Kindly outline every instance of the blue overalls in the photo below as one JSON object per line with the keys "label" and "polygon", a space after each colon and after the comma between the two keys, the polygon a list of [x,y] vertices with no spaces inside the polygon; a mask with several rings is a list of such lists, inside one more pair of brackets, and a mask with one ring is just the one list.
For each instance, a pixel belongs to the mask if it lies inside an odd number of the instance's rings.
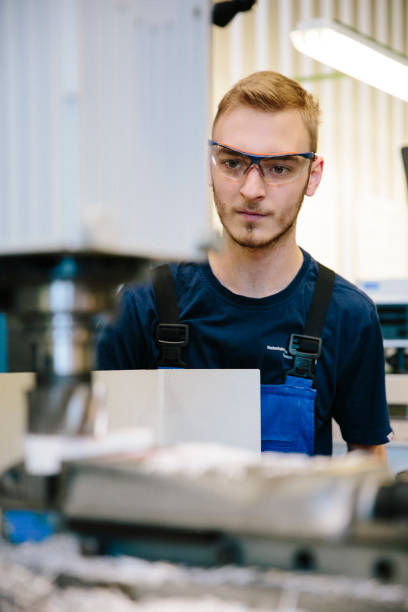
{"label": "blue overalls", "polygon": [[[293,367],[288,373],[283,384],[261,384],[261,452],[268,451],[299,453],[313,455],[315,444],[315,408],[316,390],[314,386],[314,376],[315,364],[321,353],[322,344],[321,335],[334,283],[334,272],[319,263],[318,276],[304,330],[302,334],[291,334],[288,351],[293,358]],[[152,275],[159,320],[156,330],[156,342],[161,352],[161,357],[157,367],[187,367],[181,358],[181,350],[189,343],[189,325],[179,323],[177,301],[172,274],[168,265],[162,265],[153,270]]]}
{"label": "blue overalls", "polygon": [[283,384],[275,385],[261,385],[261,452],[267,451],[290,452],[304,453],[310,455],[314,454],[314,408],[316,389],[312,388],[312,380],[298,378],[296,377],[288,376]]}
{"label": "blue overalls", "polygon": [[[314,365],[321,352],[321,339],[292,334],[289,345],[288,353],[294,357],[294,367],[290,370],[283,384],[261,384],[261,451],[269,451],[314,454],[315,430],[315,408],[316,390],[313,385],[314,381]],[[308,342],[309,350],[301,354],[300,347]]]}

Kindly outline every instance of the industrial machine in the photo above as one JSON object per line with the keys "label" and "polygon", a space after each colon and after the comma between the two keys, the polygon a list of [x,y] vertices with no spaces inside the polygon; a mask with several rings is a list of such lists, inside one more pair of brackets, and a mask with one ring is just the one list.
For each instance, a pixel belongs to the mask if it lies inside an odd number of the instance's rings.
{"label": "industrial machine", "polygon": [[59,518],[59,528],[77,534],[87,555],[127,555],[206,567],[230,564],[241,566],[273,567],[288,571],[298,570],[381,580],[399,584],[408,584],[408,536],[406,526],[408,511],[408,483],[395,480],[383,464],[358,453],[335,459],[266,453],[261,457],[253,452],[220,445],[192,443],[130,452],[118,452],[87,459],[66,461],[58,475],[43,480],[42,498],[33,494],[32,479],[21,477],[16,467],[3,476],[0,482],[0,502],[3,508],[19,508],[27,504],[28,493],[35,508],[53,510]]}
{"label": "industrial machine", "polygon": [[392,425],[395,435],[395,441],[391,450],[398,455],[397,459],[401,469],[405,469],[408,464],[408,279],[388,279],[379,281],[369,281],[360,283],[360,287],[372,298],[376,305],[382,330],[384,347],[386,376],[386,384],[387,398]]}
{"label": "industrial machine", "polygon": [[[141,453],[67,463],[63,469],[61,494],[58,502],[69,528],[81,535],[86,546],[92,545],[94,551],[130,554],[155,560],[162,559],[205,566],[229,563],[241,565],[295,569],[386,579],[403,584],[408,583],[408,535],[406,529],[408,510],[408,483],[395,482],[384,466],[363,456],[350,456],[335,460],[269,453],[261,457],[247,451],[214,445],[185,444]],[[108,483],[112,483],[109,498],[105,495]]]}
{"label": "industrial machine", "polygon": [[[53,437],[94,438],[104,433],[103,391],[91,384],[95,343],[100,325],[115,313],[118,290],[123,283],[139,280],[148,272],[149,262],[173,259],[195,259],[201,257],[210,233],[206,188],[206,152],[209,87],[210,4],[205,0],[176,0],[169,2],[142,0],[43,3],[33,6],[31,2],[12,3],[0,0],[0,21],[3,34],[0,38],[0,85],[2,92],[0,107],[0,211],[0,370],[36,372],[36,383],[27,396],[27,428],[25,444],[34,459],[40,444],[52,443]],[[19,471],[27,505],[47,505],[50,467],[38,467],[30,474],[33,463],[26,460],[26,470]]]}
{"label": "industrial machine", "polygon": [[388,373],[403,373],[408,371],[407,353],[408,343],[408,279],[389,279],[385,280],[360,282],[360,286],[373,300],[376,304],[383,335],[387,369]]}
{"label": "industrial machine", "polygon": [[[35,370],[37,382],[27,398],[28,432],[32,439],[39,436],[95,437],[104,433],[102,393],[90,384],[94,344],[102,314],[113,313],[117,286],[142,277],[152,260],[196,258],[208,242],[209,218],[205,185],[208,97],[210,5],[206,0],[94,0],[33,4],[0,0],[0,22],[8,35],[0,38],[0,90],[9,92],[0,98],[0,123],[6,136],[0,143],[0,312],[8,312],[8,358],[13,370]],[[0,506],[6,510],[27,508],[59,515],[58,526],[80,534],[84,550],[91,541],[95,552],[126,553],[205,565],[229,563],[348,573],[360,567],[362,576],[407,582],[407,483],[398,483],[378,464],[329,462],[260,457],[206,447],[200,449],[146,450],[125,457],[116,451],[91,460],[66,461],[61,469],[30,472],[30,462],[10,467],[0,480]],[[234,11],[248,9],[254,2],[229,2]],[[196,464],[201,465],[199,472],[187,473]],[[217,458],[218,465],[207,463],[210,457]]]}
{"label": "industrial machine", "polygon": [[206,0],[179,0],[164,2],[145,0],[45,3],[32,8],[30,2],[12,3],[2,0],[0,4],[0,20],[7,36],[0,36],[0,88],[5,93],[0,103],[1,144],[0,151],[0,311],[3,315],[0,326],[1,371],[34,371],[37,375],[36,386],[28,396],[28,429],[30,433],[94,433],[98,427],[100,395],[91,392],[89,380],[98,325],[115,313],[116,293],[121,284],[137,280],[147,273],[149,260],[200,258],[210,231],[205,179],[209,83],[210,6]]}

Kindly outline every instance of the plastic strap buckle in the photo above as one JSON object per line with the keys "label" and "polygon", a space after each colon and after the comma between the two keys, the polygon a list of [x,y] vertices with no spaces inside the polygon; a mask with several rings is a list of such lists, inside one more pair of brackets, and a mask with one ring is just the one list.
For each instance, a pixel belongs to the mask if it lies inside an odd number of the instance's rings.
{"label": "plastic strap buckle", "polygon": [[296,356],[315,359],[319,358],[321,354],[322,343],[322,339],[320,337],[316,337],[299,334],[291,334],[289,343],[289,347],[288,351],[290,355]]}
{"label": "plastic strap buckle", "polygon": [[187,345],[189,340],[189,329],[188,325],[179,323],[169,324],[159,323],[156,328],[156,340],[157,344],[161,349],[161,359],[158,364],[158,367],[186,367],[186,363],[181,360],[181,349]]}
{"label": "plastic strap buckle", "polygon": [[299,334],[291,334],[290,339],[288,353],[294,357],[293,367],[287,374],[305,378],[314,378],[314,370],[315,362],[321,356],[322,341],[320,337],[316,337]]}
{"label": "plastic strap buckle", "polygon": [[183,347],[188,344],[189,336],[189,329],[188,325],[184,324],[174,323],[176,324],[167,324],[159,323],[156,328],[156,340],[159,345],[167,345]]}

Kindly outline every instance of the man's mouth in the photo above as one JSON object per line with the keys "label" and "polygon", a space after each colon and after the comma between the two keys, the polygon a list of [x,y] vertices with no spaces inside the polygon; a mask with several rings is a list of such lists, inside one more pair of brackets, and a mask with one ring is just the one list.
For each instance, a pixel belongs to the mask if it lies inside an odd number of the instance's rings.
{"label": "man's mouth", "polygon": [[257,211],[243,210],[239,210],[238,213],[242,218],[248,221],[256,221],[261,219],[265,217],[267,215],[259,212]]}

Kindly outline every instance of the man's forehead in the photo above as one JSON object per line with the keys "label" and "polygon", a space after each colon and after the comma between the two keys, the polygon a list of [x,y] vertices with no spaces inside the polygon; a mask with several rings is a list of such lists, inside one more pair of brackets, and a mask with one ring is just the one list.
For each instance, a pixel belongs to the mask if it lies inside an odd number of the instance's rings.
{"label": "man's forehead", "polygon": [[213,139],[226,144],[237,149],[249,151],[262,155],[278,152],[308,150],[310,138],[302,117],[298,110],[291,109],[272,112],[260,110],[244,106],[237,106],[222,114],[214,126],[213,133]]}

